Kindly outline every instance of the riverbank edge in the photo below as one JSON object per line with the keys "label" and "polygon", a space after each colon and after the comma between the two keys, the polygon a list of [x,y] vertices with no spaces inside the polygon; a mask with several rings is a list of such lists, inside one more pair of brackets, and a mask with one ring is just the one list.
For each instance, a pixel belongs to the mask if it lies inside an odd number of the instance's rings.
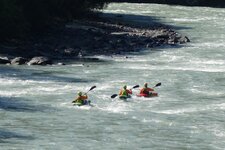
{"label": "riverbank edge", "polygon": [[75,20],[67,24],[54,27],[44,33],[30,36],[23,40],[13,39],[4,43],[0,43],[0,64],[13,64],[20,65],[24,64],[33,65],[61,64],[66,60],[73,60],[73,61],[85,59],[86,56],[101,55],[105,55],[109,56],[114,55],[122,55],[129,52],[136,52],[142,49],[151,48],[170,45],[175,46],[190,42],[189,38],[180,34],[169,27],[160,23],[143,24],[139,24],[136,22],[131,22],[126,20],[123,15],[114,15],[110,17],[103,17],[99,14],[97,17],[85,19]]}

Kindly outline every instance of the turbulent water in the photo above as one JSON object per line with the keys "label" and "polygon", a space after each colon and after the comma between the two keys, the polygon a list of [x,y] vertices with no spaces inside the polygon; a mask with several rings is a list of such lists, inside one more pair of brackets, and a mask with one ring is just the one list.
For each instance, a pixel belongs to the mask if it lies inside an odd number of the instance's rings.
{"label": "turbulent water", "polygon": [[[183,150],[187,149],[194,150],[223,150],[225,146],[225,29],[225,9],[201,7],[189,7],[147,4],[123,4],[111,4],[104,12],[108,14],[125,14],[124,18],[140,22],[159,22],[169,25],[179,32],[189,37],[191,42],[186,45],[174,47],[164,47],[143,50],[137,53],[126,54],[127,58],[123,56],[108,57],[104,56],[95,56],[101,61],[77,62],[71,62],[65,66],[0,66],[0,143],[1,149],[41,149],[86,150],[90,149],[97,150],[115,150],[119,149],[124,150],[138,149],[155,150],[167,149],[172,150]],[[154,88],[160,96],[148,99],[133,97],[127,102],[109,98],[112,94],[117,93],[120,88],[126,84],[131,87],[138,84],[142,86],[145,81],[152,87],[161,81],[162,86]],[[70,104],[78,91],[88,91],[93,84],[98,87],[87,94],[95,107],[75,107]],[[133,89],[134,96],[139,89]]]}

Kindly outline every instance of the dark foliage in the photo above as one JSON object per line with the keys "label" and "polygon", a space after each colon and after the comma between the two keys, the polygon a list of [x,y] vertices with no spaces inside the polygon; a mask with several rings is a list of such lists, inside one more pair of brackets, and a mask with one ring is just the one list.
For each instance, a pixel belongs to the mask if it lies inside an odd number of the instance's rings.
{"label": "dark foliage", "polygon": [[86,13],[94,9],[99,9],[103,8],[106,3],[105,0],[0,0],[0,38],[14,37],[18,37],[22,35],[27,31],[39,31],[46,27],[50,25],[57,20],[61,20],[66,21],[78,17],[82,17]]}

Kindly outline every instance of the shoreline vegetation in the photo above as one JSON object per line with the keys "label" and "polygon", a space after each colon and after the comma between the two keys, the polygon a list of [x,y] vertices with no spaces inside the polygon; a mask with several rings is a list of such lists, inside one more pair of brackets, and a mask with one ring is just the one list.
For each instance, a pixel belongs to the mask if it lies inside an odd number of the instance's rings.
{"label": "shoreline vegetation", "polygon": [[[37,26],[33,26],[29,28],[23,29],[22,34],[18,31],[12,31],[17,35],[5,34],[1,35],[0,50],[0,64],[15,64],[20,65],[24,64],[33,65],[62,64],[58,62],[71,59],[74,60],[85,60],[85,56],[102,55],[110,55],[123,54],[127,52],[131,52],[138,51],[145,48],[152,48],[165,45],[177,45],[186,43],[191,41],[186,37],[176,32],[168,26],[158,23],[147,24],[145,25],[127,21],[123,15],[116,15],[109,17],[102,17],[101,13],[92,12],[89,10],[94,7],[88,7],[84,14],[87,15],[77,17],[76,13],[80,14],[83,10],[79,12],[72,12],[74,16],[62,21],[62,19],[58,18],[61,21],[53,21],[49,24],[45,24],[46,19],[41,18],[42,22]],[[106,3],[102,2],[96,2],[94,8],[103,8]],[[31,30],[27,34],[24,34],[27,29]],[[8,31],[15,26],[9,27]],[[64,0],[59,0],[53,2],[59,2]],[[18,0],[12,0],[12,2],[16,2]],[[71,3],[76,1],[70,0]],[[37,23],[38,19],[34,21]],[[31,21],[30,25],[33,25]],[[1,26],[4,23],[0,23]],[[4,31],[0,31],[0,32],[4,33]]]}

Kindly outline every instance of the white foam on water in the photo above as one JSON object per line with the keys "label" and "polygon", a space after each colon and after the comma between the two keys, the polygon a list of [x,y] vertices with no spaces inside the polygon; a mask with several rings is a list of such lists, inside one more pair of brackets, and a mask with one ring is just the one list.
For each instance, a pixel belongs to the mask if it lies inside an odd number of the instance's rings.
{"label": "white foam on water", "polygon": [[107,89],[110,89],[112,86],[110,84],[106,83],[103,83],[99,84],[94,84],[96,87],[97,88],[92,90],[95,91],[95,90],[98,91],[103,91]]}
{"label": "white foam on water", "polygon": [[225,72],[225,67],[223,65],[219,66],[207,66],[207,64],[202,63],[205,65],[201,66],[202,65],[196,66],[181,66],[183,67],[179,66],[169,66],[167,65],[158,67],[158,66],[151,65],[147,65],[139,66],[138,65],[126,66],[120,67],[124,69],[143,70],[163,70],[161,71],[169,70],[184,71],[188,71],[205,72]]}
{"label": "white foam on water", "polygon": [[[70,84],[65,84],[67,85],[61,84],[60,84],[50,81],[44,81],[26,80],[22,80],[15,78],[10,78],[6,77],[8,78],[0,78],[1,87],[5,87],[4,86],[7,88],[2,88],[0,91],[0,96],[7,96],[5,97],[13,96],[17,96],[36,95],[48,95],[52,94],[57,95],[64,93],[66,91],[74,91],[74,86]],[[18,88],[22,86],[24,88]]]}
{"label": "white foam on water", "polygon": [[[116,80],[112,80],[108,82],[116,84],[115,83],[118,85],[124,86],[122,85],[127,84],[128,81],[126,80],[122,80],[114,79]],[[119,86],[119,88],[120,88],[120,87]]]}
{"label": "white foam on water", "polygon": [[20,96],[37,95],[59,95],[64,94],[64,93],[69,91],[68,89],[72,89],[70,91],[75,91],[69,86],[53,85],[41,85],[37,86],[33,85],[29,85],[31,86],[24,87],[21,89],[15,88],[11,88],[11,90],[5,89],[7,90],[1,90],[0,92],[0,96],[7,96],[5,97],[12,96]]}
{"label": "white foam on water", "polygon": [[215,108],[213,109],[225,110],[225,103],[220,103],[222,104],[217,104],[211,105]]}
{"label": "white foam on water", "polygon": [[128,102],[124,102],[123,100],[114,100],[116,101],[112,101],[112,102],[107,104],[107,106],[100,108],[98,109],[102,109],[101,110],[113,113],[127,114],[128,112],[133,111],[128,104]]}
{"label": "white foam on water", "polygon": [[116,59],[113,61],[118,62],[135,62],[133,63],[142,62],[149,62],[149,60],[140,58],[136,59],[138,58],[132,58],[124,59],[126,58],[122,58],[120,59]]}
{"label": "white foam on water", "polygon": [[[185,67],[165,67],[167,68],[163,67],[156,69],[159,70],[170,70],[185,71],[190,71],[205,72],[225,72],[225,68],[223,67],[216,67],[218,68],[212,67],[208,67],[204,66],[206,67],[199,66],[193,67],[187,66],[183,66]],[[156,68],[152,68],[150,69],[154,69]]]}
{"label": "white foam on water", "polygon": [[198,65],[224,65],[225,64],[225,60],[206,60],[202,59],[204,60],[190,60],[189,62],[195,65],[195,64]]}
{"label": "white foam on water", "polygon": [[42,81],[28,80],[30,79],[26,80],[21,80],[17,78],[7,78],[9,77],[3,78],[5,77],[1,78],[0,76],[0,81],[1,85],[18,85],[16,84],[24,85],[39,84],[50,84],[55,82],[47,81]]}
{"label": "white foam on water", "polygon": [[71,64],[71,66],[76,67],[83,67],[85,65],[81,64]]}
{"label": "white foam on water", "polygon": [[155,119],[151,119],[149,120],[144,118],[142,121],[144,123],[154,123],[162,125],[162,124],[165,125],[169,126],[173,126],[175,124],[172,122],[168,122],[167,120],[167,122],[160,120]]}
{"label": "white foam on water", "polygon": [[150,67],[151,66],[145,65],[141,66],[137,65],[134,65],[130,66],[124,66],[120,68],[127,69],[140,70],[151,70]]}
{"label": "white foam on water", "polygon": [[0,94],[0,96],[5,97],[18,97],[24,95],[28,95],[26,94],[30,92],[28,91],[17,91],[19,90],[15,91],[2,91],[1,89]]}
{"label": "white foam on water", "polygon": [[221,103],[223,104],[212,104],[203,106],[203,105],[197,107],[196,105],[194,108],[194,106],[187,108],[182,108],[170,110],[154,111],[152,111],[156,113],[169,114],[179,114],[192,113],[206,111],[221,110],[225,110],[225,103]]}
{"label": "white foam on water", "polygon": [[202,48],[204,47],[206,49],[211,48],[209,49],[214,48],[212,49],[224,48],[224,44],[222,43],[217,43],[213,42],[213,43],[208,42],[208,43],[195,44],[196,47],[197,45],[199,49],[199,47]]}
{"label": "white foam on water", "polygon": [[215,129],[212,131],[214,135],[218,137],[223,138],[225,137],[225,133],[224,129]]}
{"label": "white foam on water", "polygon": [[124,14],[128,11],[126,11],[119,9],[114,9],[112,10],[104,10],[105,13],[116,13],[114,14],[119,13],[124,13]]}
{"label": "white foam on water", "polygon": [[87,105],[79,106],[75,106],[70,102],[64,102],[59,104],[56,106],[61,108],[65,107],[63,108],[75,109],[88,110],[92,109],[93,108],[95,107],[93,106]]}
{"label": "white foam on water", "polygon": [[151,122],[156,123],[163,123],[163,121],[162,120],[154,119],[144,119],[146,118],[142,119],[142,122],[147,123],[153,123]]}
{"label": "white foam on water", "polygon": [[185,108],[181,109],[171,110],[157,111],[152,111],[156,113],[169,114],[179,114],[188,113],[195,112],[198,110],[195,108]]}
{"label": "white foam on water", "polygon": [[225,93],[223,91],[219,91],[209,90],[211,91],[200,90],[198,86],[197,88],[199,89],[193,88],[189,90],[193,93],[200,94],[207,96],[213,96],[211,97],[220,96],[225,96]]}
{"label": "white foam on water", "polygon": [[208,20],[205,18],[193,18],[195,19],[187,18],[174,18],[171,20],[178,22],[199,22],[204,20]]}

